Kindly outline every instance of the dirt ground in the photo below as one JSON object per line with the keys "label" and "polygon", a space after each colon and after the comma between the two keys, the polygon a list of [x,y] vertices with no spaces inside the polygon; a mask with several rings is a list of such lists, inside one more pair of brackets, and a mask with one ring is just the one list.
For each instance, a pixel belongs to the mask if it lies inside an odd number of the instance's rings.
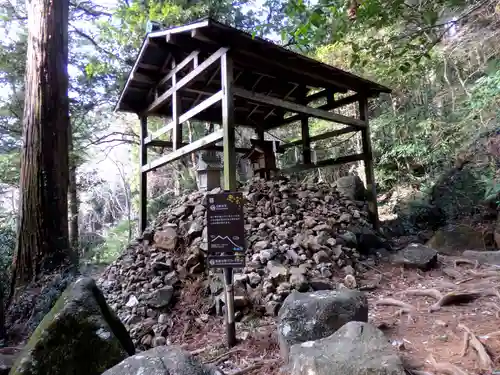
{"label": "dirt ground", "polygon": [[[382,265],[371,269],[359,278],[358,284],[366,289],[370,304],[369,320],[384,331],[405,362],[408,370],[414,370],[415,375],[431,374],[478,375],[500,373],[500,295],[497,290],[500,274],[500,268],[490,267],[461,262],[459,257],[439,257],[439,267],[430,271],[409,270],[389,265]],[[247,317],[236,325],[240,343],[230,351],[225,346],[224,319],[202,314],[192,314],[192,319],[187,321],[185,316],[172,324],[174,328],[169,336],[171,344],[180,344],[207,363],[217,364],[227,374],[285,374],[276,339],[276,328],[274,320],[270,318],[262,320]],[[436,294],[436,290],[443,296],[450,292],[455,292],[455,297],[446,296],[442,307],[435,306],[439,296],[432,297],[419,295],[424,290],[431,294]],[[386,305],[386,302],[395,303],[390,299],[409,304],[403,307]],[[472,292],[455,301],[459,292]],[[468,329],[470,334],[464,335]]]}

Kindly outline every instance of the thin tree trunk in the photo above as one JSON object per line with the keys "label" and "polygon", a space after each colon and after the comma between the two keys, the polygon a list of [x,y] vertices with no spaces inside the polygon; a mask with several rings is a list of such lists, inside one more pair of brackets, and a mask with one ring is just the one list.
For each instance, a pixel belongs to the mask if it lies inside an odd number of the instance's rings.
{"label": "thin tree trunk", "polygon": [[17,244],[13,264],[13,279],[10,298],[16,287],[31,281],[44,271],[51,271],[69,260],[74,261],[74,257],[69,246],[68,235],[68,189],[69,171],[68,148],[70,127],[69,122],[68,77],[67,69],[68,61],[68,1],[26,0],[28,16],[28,39],[23,126],[23,146],[21,158],[19,217],[18,225]]}
{"label": "thin tree trunk", "polygon": [[[75,254],[79,254],[79,206],[77,185],[76,176],[76,161],[74,155],[72,155],[70,160],[69,179],[69,201],[70,219],[69,234],[70,244],[72,249]],[[73,151],[73,146],[71,141],[70,146],[72,153]]]}

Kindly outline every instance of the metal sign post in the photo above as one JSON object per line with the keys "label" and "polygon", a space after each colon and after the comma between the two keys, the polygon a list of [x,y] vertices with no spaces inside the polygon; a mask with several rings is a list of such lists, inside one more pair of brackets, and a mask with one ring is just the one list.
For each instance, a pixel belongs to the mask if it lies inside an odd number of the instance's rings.
{"label": "metal sign post", "polygon": [[245,265],[245,238],[243,208],[243,198],[242,193],[234,192],[225,192],[218,194],[211,194],[207,195],[207,232],[208,252],[207,260],[210,268],[223,268],[224,272],[225,289],[226,323],[228,346],[232,348],[236,343],[234,299],[233,278],[233,268],[243,268]]}

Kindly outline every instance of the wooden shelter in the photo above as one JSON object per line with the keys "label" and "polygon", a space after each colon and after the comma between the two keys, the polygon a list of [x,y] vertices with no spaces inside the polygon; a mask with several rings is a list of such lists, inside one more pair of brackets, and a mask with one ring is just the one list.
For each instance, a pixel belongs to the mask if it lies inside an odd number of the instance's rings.
{"label": "wooden shelter", "polygon": [[[246,153],[250,150],[235,147],[235,128],[241,126],[254,128],[259,139],[264,141],[264,132],[296,121],[301,123],[302,139],[294,143],[302,145],[304,169],[364,160],[372,221],[377,224],[378,220],[368,120],[367,100],[391,89],[293,52],[265,40],[207,18],[184,26],[150,32],[146,37],[117,104],[116,110],[138,114],[141,122],[140,230],[146,228],[146,193],[148,172],[201,149],[223,151],[224,190],[236,190],[236,153]],[[352,132],[362,132],[363,153],[311,163],[310,142],[329,138]],[[223,128],[187,144],[182,138],[182,124],[190,119],[221,124]],[[347,125],[343,128],[311,137],[307,120],[311,117]],[[171,121],[156,132],[148,132],[147,121],[148,116],[170,117]],[[352,103],[359,103],[359,118],[343,116],[330,111]],[[154,160],[147,159],[147,148],[155,146],[170,147],[173,151]],[[172,141],[159,140],[160,136],[172,132]],[[326,99],[326,104],[314,107],[310,104],[320,99]],[[353,94],[342,98],[336,97],[347,93]],[[223,146],[215,145],[222,141]]]}

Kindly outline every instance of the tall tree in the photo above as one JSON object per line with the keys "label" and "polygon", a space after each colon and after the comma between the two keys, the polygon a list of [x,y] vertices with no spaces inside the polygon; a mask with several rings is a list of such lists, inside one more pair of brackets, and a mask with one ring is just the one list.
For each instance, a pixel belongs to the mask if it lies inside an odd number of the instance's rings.
{"label": "tall tree", "polygon": [[68,58],[68,19],[69,1],[35,0],[27,0],[28,26],[28,39],[23,126],[23,148],[21,158],[20,199],[17,244],[13,263],[14,267],[12,288],[30,281],[42,272],[51,270],[73,259],[68,239],[68,201],[69,159],[68,155],[69,139]]}

